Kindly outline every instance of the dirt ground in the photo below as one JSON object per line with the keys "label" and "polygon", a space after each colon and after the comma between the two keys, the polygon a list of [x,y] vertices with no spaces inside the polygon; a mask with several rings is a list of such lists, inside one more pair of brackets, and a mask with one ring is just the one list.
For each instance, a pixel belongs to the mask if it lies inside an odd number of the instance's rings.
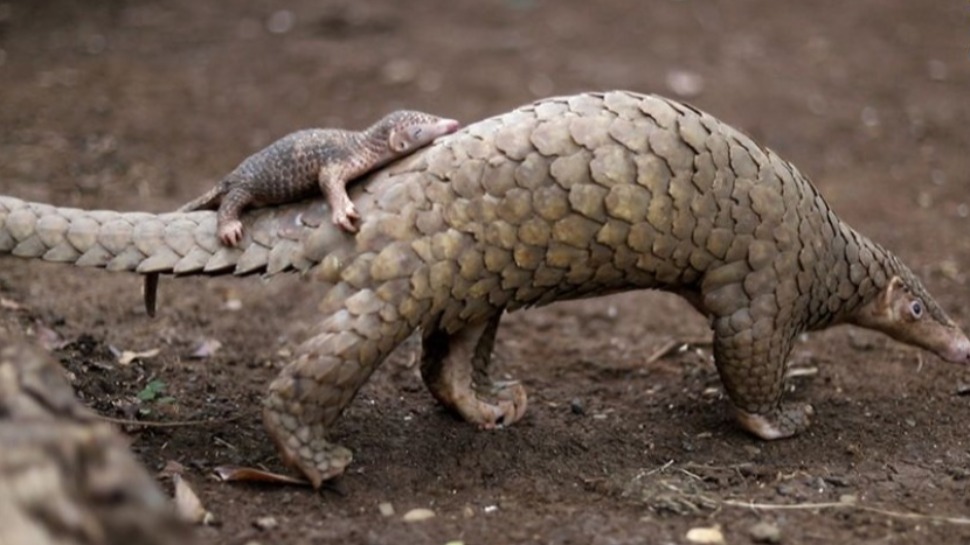
{"label": "dirt ground", "polygon": [[[159,317],[148,319],[140,306],[140,277],[5,259],[0,262],[0,310],[51,347],[73,374],[80,397],[103,413],[114,417],[212,421],[202,426],[129,428],[134,449],[151,470],[178,459],[221,526],[199,530],[204,543],[239,543],[686,543],[690,528],[719,528],[727,542],[842,543],[967,543],[970,539],[970,371],[865,331],[844,327],[806,336],[791,356],[802,376],[792,379],[790,397],[815,403],[816,425],[798,438],[765,444],[741,432],[731,421],[707,346],[701,344],[658,358],[650,357],[667,343],[708,338],[707,324],[685,302],[664,293],[630,293],[514,314],[506,319],[497,343],[498,369],[523,381],[530,393],[530,412],[522,423],[496,432],[479,432],[436,407],[417,376],[414,342],[402,347],[384,364],[339,421],[334,436],[357,453],[352,469],[323,490],[219,483],[208,477],[214,465],[240,463],[280,467],[258,419],[260,396],[316,314],[317,287],[292,276],[273,279],[162,279]],[[195,196],[246,155],[291,130],[312,126],[361,127],[390,109],[410,106],[471,122],[547,95],[617,88],[682,97],[744,130],[801,167],[845,220],[906,259],[954,319],[970,327],[967,292],[970,263],[970,69],[970,19],[965,3],[874,0],[800,2],[683,0],[674,2],[495,0],[486,2],[296,1],[0,1],[0,192],[31,200],[90,208],[166,211]],[[115,352],[155,350],[159,353],[122,366]],[[190,358],[201,342],[215,340],[222,346],[208,359]],[[404,522],[404,512],[427,507],[438,516],[423,522]],[[260,517],[275,517],[276,528],[257,529]],[[381,503],[393,505],[394,516],[380,514]]]}

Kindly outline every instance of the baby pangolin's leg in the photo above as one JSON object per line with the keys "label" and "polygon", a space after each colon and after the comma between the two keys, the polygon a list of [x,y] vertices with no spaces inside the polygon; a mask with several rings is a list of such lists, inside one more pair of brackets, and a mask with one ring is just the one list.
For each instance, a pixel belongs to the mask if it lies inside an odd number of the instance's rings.
{"label": "baby pangolin's leg", "polygon": [[326,196],[332,215],[332,222],[348,232],[357,232],[357,227],[355,223],[360,217],[346,190],[346,184],[350,181],[345,169],[335,165],[329,165],[320,169],[319,176],[319,183],[322,191]]}
{"label": "baby pangolin's leg", "polygon": [[233,187],[223,196],[217,212],[217,232],[220,239],[226,246],[237,246],[241,240],[243,233],[243,227],[239,217],[242,212],[253,200],[253,195],[247,189],[240,187]]}

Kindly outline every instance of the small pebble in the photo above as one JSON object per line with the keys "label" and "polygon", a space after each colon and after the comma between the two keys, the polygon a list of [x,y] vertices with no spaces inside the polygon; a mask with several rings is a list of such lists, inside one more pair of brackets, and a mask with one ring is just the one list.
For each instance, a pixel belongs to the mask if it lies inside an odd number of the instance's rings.
{"label": "small pebble", "polygon": [[947,65],[943,61],[936,59],[932,59],[927,64],[929,76],[932,81],[944,81],[947,79],[948,73]]}
{"label": "small pebble", "polygon": [[850,494],[844,494],[839,497],[839,503],[850,505],[856,504],[858,500],[857,496]]}
{"label": "small pebble", "polygon": [[279,10],[270,15],[266,22],[266,27],[269,32],[275,34],[284,34],[290,31],[294,27],[296,20],[294,13],[288,10]]}
{"label": "small pebble", "polygon": [[717,526],[709,528],[693,528],[688,531],[685,537],[688,541],[692,543],[717,545],[725,543],[723,534],[719,528]]}
{"label": "small pebble", "polygon": [[762,455],[762,449],[754,445],[745,445],[743,448],[747,455],[751,457],[756,457]]}
{"label": "small pebble", "polygon": [[765,521],[757,522],[749,528],[749,534],[753,541],[760,543],[765,543],[776,544],[781,542],[781,532],[779,527],[773,523]]}
{"label": "small pebble", "polygon": [[278,527],[278,522],[276,518],[271,516],[264,516],[256,519],[253,524],[257,529],[265,531],[274,529],[274,528]]}
{"label": "small pebble", "polygon": [[850,483],[848,479],[843,476],[831,475],[824,478],[826,482],[834,486],[839,487],[847,487]]}
{"label": "small pebble", "polygon": [[578,398],[573,398],[570,402],[570,410],[573,414],[578,415],[585,415],[586,411],[583,402]]}
{"label": "small pebble", "polygon": [[418,75],[418,67],[413,61],[403,58],[397,58],[386,63],[381,69],[381,75],[386,82],[393,84],[405,84],[414,81]]}
{"label": "small pebble", "polygon": [[920,191],[917,196],[917,205],[922,208],[926,209],[932,207],[934,203],[932,195],[929,193],[924,191]]}
{"label": "small pebble", "polygon": [[402,520],[406,522],[420,522],[428,520],[436,516],[434,511],[424,508],[417,508],[409,511],[403,515]]}
{"label": "small pebble", "polygon": [[673,70],[666,75],[666,83],[668,88],[677,95],[688,98],[695,97],[702,93],[704,86],[704,78],[698,73],[686,70]]}
{"label": "small pebble", "polygon": [[864,126],[870,128],[874,128],[880,126],[880,117],[877,109],[872,106],[865,106],[860,115],[861,120]]}
{"label": "small pebble", "polygon": [[389,502],[383,502],[378,505],[378,509],[381,515],[387,517],[394,516],[395,512],[393,505]]}

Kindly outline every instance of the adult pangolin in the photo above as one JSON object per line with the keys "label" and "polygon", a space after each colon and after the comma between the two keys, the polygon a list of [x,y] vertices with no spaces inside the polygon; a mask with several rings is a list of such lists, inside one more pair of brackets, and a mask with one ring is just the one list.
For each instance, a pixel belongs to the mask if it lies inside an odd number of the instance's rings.
{"label": "adult pangolin", "polygon": [[741,426],[761,438],[774,439],[799,433],[809,425],[810,407],[781,402],[786,358],[798,333],[846,322],[874,329],[955,362],[970,361],[970,342],[900,260],[841,221],[814,187],[793,166],[729,126],[689,106],[668,99],[625,92],[608,92],[547,99],[472,125],[378,172],[353,189],[363,220],[355,237],[313,214],[321,200],[252,211],[242,216],[250,235],[237,250],[225,248],[217,241],[214,213],[198,212],[160,215],[72,210],[0,198],[0,250],[17,255],[141,272],[203,273],[308,270],[326,287],[321,320],[271,386],[264,405],[264,421],[284,459],[298,467],[315,486],[343,472],[352,457],[350,451],[327,440],[327,430],[383,358],[419,327],[423,334],[422,376],[434,397],[482,428],[511,423],[524,416],[526,394],[519,383],[491,384],[486,371],[502,312],[563,300],[643,288],[666,289],[682,295],[712,321],[716,364]]}

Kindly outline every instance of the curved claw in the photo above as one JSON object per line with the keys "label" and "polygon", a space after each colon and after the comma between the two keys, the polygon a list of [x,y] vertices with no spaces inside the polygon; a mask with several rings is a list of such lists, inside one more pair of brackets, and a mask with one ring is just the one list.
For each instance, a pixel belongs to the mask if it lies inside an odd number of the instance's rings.
{"label": "curved claw", "polygon": [[361,218],[352,203],[348,203],[344,208],[335,208],[332,214],[332,222],[347,232],[356,233],[358,228],[355,222]]}
{"label": "curved claw", "polygon": [[495,429],[511,425],[521,419],[524,415],[528,406],[526,389],[517,381],[507,381],[505,382],[494,382],[484,386],[479,386],[474,389],[474,395],[454,400],[454,409],[461,415],[464,420],[477,425],[483,429]]}
{"label": "curved claw", "polygon": [[223,224],[218,227],[218,235],[223,244],[227,246],[233,247],[239,244],[242,239],[243,231],[243,227],[241,221],[237,220],[232,220]]}

